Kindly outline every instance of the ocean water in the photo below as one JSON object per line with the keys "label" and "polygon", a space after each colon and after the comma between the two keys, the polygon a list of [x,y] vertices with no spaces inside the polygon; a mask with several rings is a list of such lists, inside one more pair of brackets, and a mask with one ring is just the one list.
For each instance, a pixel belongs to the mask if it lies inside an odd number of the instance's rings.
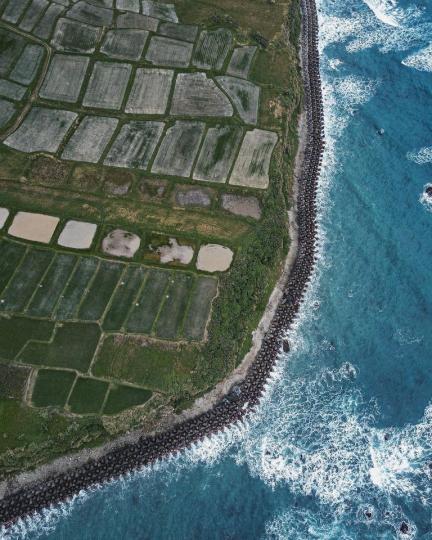
{"label": "ocean water", "polygon": [[[71,502],[45,511],[41,516],[18,523],[4,538],[68,540],[107,539],[177,540],[190,539],[322,539],[349,540],[407,538],[432,539],[432,240],[432,205],[422,193],[432,178],[432,2],[427,0],[318,0],[321,56],[325,100],[327,148],[320,192],[320,260],[297,325],[289,333],[293,351],[281,358],[259,411],[243,425],[238,425],[170,459],[91,492],[81,493]],[[407,535],[399,530],[403,520],[410,527]]]}

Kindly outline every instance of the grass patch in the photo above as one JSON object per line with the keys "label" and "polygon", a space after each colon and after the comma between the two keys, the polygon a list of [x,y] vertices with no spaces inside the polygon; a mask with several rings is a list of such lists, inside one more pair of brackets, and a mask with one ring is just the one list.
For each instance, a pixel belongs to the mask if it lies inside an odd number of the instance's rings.
{"label": "grass patch", "polygon": [[89,446],[100,444],[108,439],[108,435],[99,419],[89,418],[76,418],[72,420],[54,411],[39,410],[27,406],[14,399],[0,399],[0,422],[2,435],[0,439],[0,480],[27,469],[32,468],[62,455],[75,451],[84,445]]}
{"label": "grass patch", "polygon": [[19,361],[30,364],[75,369],[84,373],[87,372],[100,338],[100,329],[97,324],[73,322],[58,327],[52,343],[28,343],[19,357]]}
{"label": "grass patch", "polygon": [[99,352],[94,366],[92,370],[95,376],[110,378],[116,381],[126,381],[156,391],[175,394],[180,393],[186,388],[190,388],[191,373],[195,367],[196,359],[195,349],[183,347],[171,347],[160,344],[154,346],[144,339],[117,335],[107,336]]}
{"label": "grass patch", "polygon": [[37,407],[46,407],[51,406],[64,407],[71,388],[76,376],[75,373],[66,371],[40,369],[37,374],[35,385],[32,395],[32,402]]}
{"label": "grass patch", "polygon": [[30,375],[30,369],[23,366],[15,366],[0,364],[0,400],[7,398],[22,399],[29,375]]}
{"label": "grass patch", "polygon": [[86,378],[78,378],[71,395],[69,399],[69,406],[72,412],[80,414],[95,414],[99,412],[103,404],[108,387],[108,384],[102,381]]}
{"label": "grass patch", "polygon": [[104,414],[111,415],[116,414],[124,410],[144,403],[150,399],[152,392],[147,390],[124,386],[119,386],[111,388],[104,408]]}

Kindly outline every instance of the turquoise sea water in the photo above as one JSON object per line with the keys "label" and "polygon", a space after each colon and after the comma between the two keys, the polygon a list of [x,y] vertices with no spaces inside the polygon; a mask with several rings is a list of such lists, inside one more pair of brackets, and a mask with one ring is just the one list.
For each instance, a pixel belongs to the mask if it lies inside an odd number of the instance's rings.
{"label": "turquoise sea water", "polygon": [[[289,334],[293,347],[289,355],[282,357],[259,412],[244,425],[235,427],[183,453],[177,458],[77,497],[72,503],[48,510],[37,518],[23,522],[8,533],[7,538],[85,539],[318,539],[353,540],[403,538],[432,539],[432,276],[432,207],[421,193],[432,178],[432,2],[424,0],[319,0],[322,65],[325,95],[327,148],[320,197],[321,219],[321,259],[297,325]],[[399,530],[402,520],[410,526],[408,536]]]}

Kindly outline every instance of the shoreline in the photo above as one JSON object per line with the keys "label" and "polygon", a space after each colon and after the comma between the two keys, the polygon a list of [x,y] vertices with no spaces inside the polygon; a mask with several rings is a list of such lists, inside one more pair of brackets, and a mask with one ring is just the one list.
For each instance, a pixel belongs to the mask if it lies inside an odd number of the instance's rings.
{"label": "shoreline", "polygon": [[319,71],[317,14],[314,0],[301,0],[302,16],[302,28],[300,40],[300,53],[304,90],[304,110],[300,113],[298,126],[299,140],[295,163],[293,190],[293,208],[288,212],[291,243],[280,277],[271,295],[265,311],[253,336],[253,346],[230,376],[201,398],[188,410],[178,415],[169,415],[162,426],[163,432],[144,436],[141,430],[135,430],[97,448],[80,450],[76,455],[62,457],[33,471],[23,473],[0,484],[0,522],[8,526],[21,517],[27,516],[50,505],[67,499],[82,489],[112,480],[132,470],[137,469],[176,452],[239,421],[258,406],[265,385],[275,365],[281,349],[286,347],[284,335],[296,316],[313,270],[315,258],[316,214],[315,198],[324,144],[321,88]]}

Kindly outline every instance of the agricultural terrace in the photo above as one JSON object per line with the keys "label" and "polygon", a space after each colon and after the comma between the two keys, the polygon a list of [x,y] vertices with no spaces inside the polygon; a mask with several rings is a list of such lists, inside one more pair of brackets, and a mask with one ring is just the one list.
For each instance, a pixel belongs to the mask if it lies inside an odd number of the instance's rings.
{"label": "agricultural terrace", "polygon": [[301,96],[297,48],[300,18],[298,1],[236,0],[177,0],[173,5],[144,0],[0,0],[0,426],[0,478],[76,449],[100,443],[132,427],[157,428],[168,415],[187,408],[233,370],[250,348],[253,334],[281,270],[288,247],[288,216]]}

